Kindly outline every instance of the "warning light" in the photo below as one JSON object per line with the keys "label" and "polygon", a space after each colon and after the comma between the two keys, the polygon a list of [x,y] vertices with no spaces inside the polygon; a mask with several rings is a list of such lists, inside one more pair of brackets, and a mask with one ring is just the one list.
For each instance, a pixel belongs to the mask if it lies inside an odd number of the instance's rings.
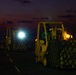
{"label": "warning light", "polygon": [[67,40],[73,38],[73,36],[69,34],[66,33],[68,32],[64,32],[64,40]]}
{"label": "warning light", "polygon": [[69,39],[70,38],[70,34],[66,34],[66,38]]}

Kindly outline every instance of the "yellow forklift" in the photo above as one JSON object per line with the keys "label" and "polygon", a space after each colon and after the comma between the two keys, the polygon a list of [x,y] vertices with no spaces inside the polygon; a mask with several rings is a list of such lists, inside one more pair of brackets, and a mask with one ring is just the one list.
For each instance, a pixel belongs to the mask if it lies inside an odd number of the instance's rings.
{"label": "yellow forklift", "polygon": [[69,34],[65,31],[64,24],[61,22],[38,22],[37,37],[36,35],[35,44],[35,55],[36,63],[40,62],[43,63],[44,66],[48,66],[48,65],[52,67],[68,68],[76,68],[76,40],[72,38],[74,37],[73,36]]}
{"label": "yellow forklift", "polygon": [[26,35],[24,30],[22,30],[22,28],[18,26],[9,26],[11,27],[7,27],[6,38],[6,49],[9,50],[15,50],[13,51],[20,50],[26,50]]}

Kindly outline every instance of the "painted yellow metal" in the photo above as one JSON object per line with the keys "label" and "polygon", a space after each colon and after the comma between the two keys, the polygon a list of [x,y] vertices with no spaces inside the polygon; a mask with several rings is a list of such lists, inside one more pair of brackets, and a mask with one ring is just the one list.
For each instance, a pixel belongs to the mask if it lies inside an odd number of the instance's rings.
{"label": "painted yellow metal", "polygon": [[[16,26],[18,27],[14,26],[9,26],[11,27],[7,27],[6,36],[6,49],[9,50],[10,50],[11,40],[12,36],[15,36],[15,32],[21,27]],[[15,29],[17,30],[14,30]],[[12,32],[11,33],[11,31],[12,31]]]}
{"label": "painted yellow metal", "polygon": [[[62,22],[38,22],[37,37],[36,35],[35,44],[35,54],[37,58],[36,61],[41,62],[42,62],[45,67],[48,63],[49,62],[51,62],[51,65],[55,67],[57,67],[64,68],[62,67],[71,65],[71,67],[72,67],[76,66],[76,62],[74,57],[76,57],[76,53],[75,55],[76,51],[76,48],[75,43],[76,45],[76,40],[73,41],[72,39],[69,39],[69,35],[71,37],[69,34],[67,37],[68,40],[65,40],[64,35],[65,31],[64,26]],[[52,32],[51,33],[50,35],[47,31],[47,25],[51,25],[49,26],[53,25],[55,27],[51,27],[48,29]],[[41,38],[42,35],[40,34],[44,33],[44,38]],[[57,27],[57,25],[60,25],[60,27]],[[74,59],[70,59],[72,58],[72,55]],[[40,30],[43,29],[42,31]],[[44,28],[41,28],[42,27]]]}
{"label": "painted yellow metal", "polygon": [[[62,32],[62,33],[63,34],[59,35],[63,37],[64,30],[64,26],[62,22],[42,22],[38,22],[37,36],[35,40],[35,51],[36,57],[39,57],[35,60],[37,61],[38,58],[39,62],[43,62],[44,60],[44,56],[47,54],[46,50],[47,52],[48,43],[50,39],[50,38],[47,33],[46,26],[47,23],[50,24],[51,24],[55,25],[60,24],[61,28],[56,28],[58,27],[51,28],[52,34],[51,38],[52,36],[52,40],[55,39],[57,39],[57,36],[56,31],[58,30]],[[44,32],[45,36],[45,40],[42,40],[46,43],[43,43],[39,42],[43,39],[40,39],[40,32],[41,34],[40,29],[41,25],[43,25]]]}

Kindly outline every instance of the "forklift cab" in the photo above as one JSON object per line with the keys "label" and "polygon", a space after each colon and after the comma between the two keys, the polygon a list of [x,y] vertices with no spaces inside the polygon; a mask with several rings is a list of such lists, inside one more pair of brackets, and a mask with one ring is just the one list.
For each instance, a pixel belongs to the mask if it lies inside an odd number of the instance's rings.
{"label": "forklift cab", "polygon": [[[47,62],[46,59],[45,55],[47,54],[47,49],[49,41],[55,39],[62,39],[64,30],[64,28],[61,22],[39,22],[38,24],[37,37],[35,41],[35,52],[36,58],[36,62],[43,62],[43,63],[45,66]],[[59,27],[60,28],[56,27],[56,24],[60,24],[61,26],[61,28]],[[50,26],[53,24],[53,27]],[[54,26],[54,24],[55,24],[55,25]]]}

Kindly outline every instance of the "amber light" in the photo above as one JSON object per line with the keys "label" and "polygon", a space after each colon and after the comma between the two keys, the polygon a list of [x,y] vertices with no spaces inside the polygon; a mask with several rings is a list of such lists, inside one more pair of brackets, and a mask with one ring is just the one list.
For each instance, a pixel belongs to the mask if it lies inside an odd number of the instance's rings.
{"label": "amber light", "polygon": [[69,40],[67,39],[73,38],[73,36],[69,34],[67,34],[66,30],[64,33],[64,40]]}

